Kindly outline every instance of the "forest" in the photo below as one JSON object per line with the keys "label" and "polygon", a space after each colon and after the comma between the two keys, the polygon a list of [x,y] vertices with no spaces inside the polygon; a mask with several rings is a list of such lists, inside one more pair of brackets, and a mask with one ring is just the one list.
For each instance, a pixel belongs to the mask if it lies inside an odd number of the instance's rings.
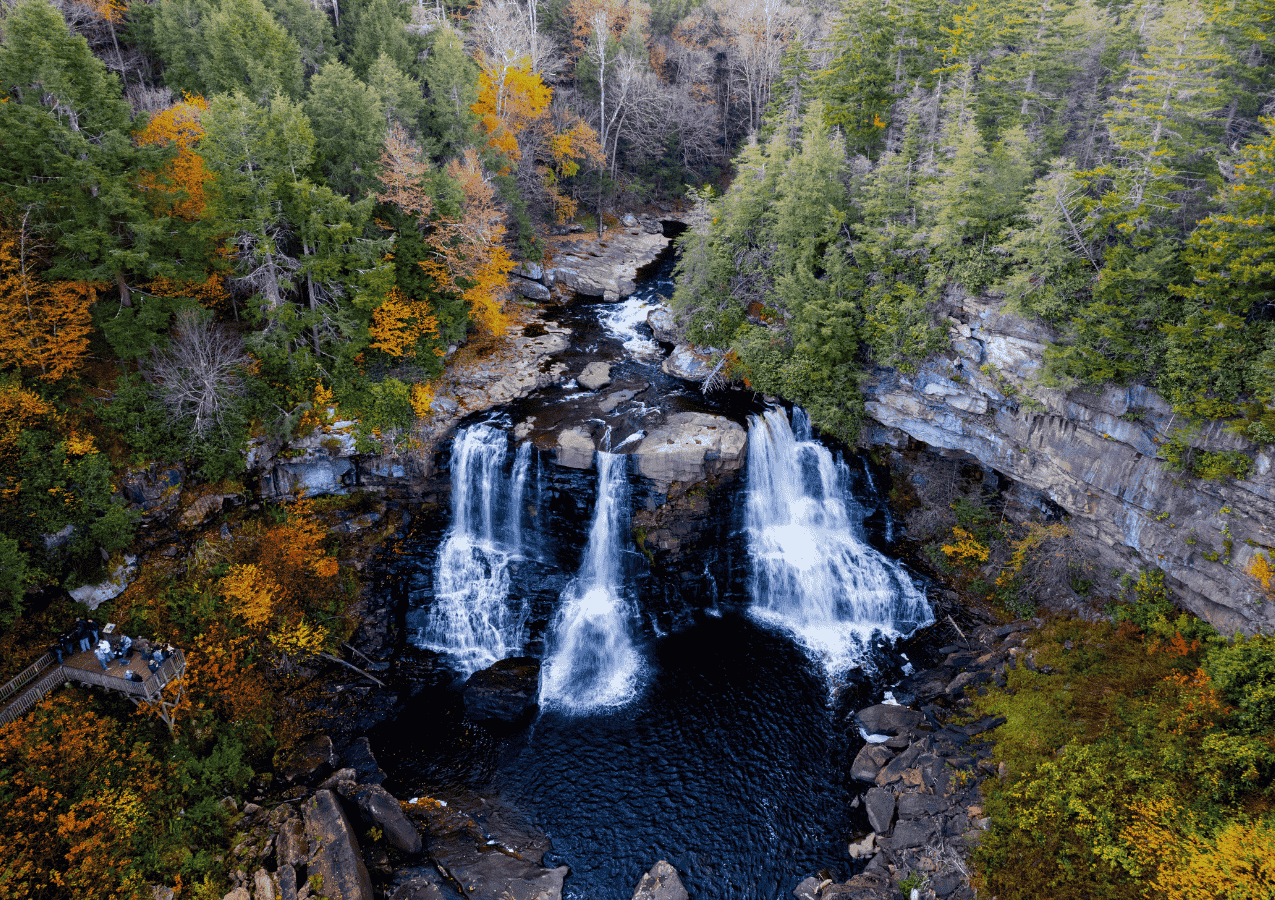
{"label": "forest", "polygon": [[[64,591],[102,578],[131,546],[140,521],[115,490],[125,470],[181,461],[208,494],[241,478],[253,442],[287,442],[340,415],[355,421],[360,452],[404,449],[457,347],[501,335],[517,311],[506,295],[510,271],[551,251],[545,237],[575,225],[600,233],[627,211],[683,204],[695,222],[681,239],[674,308],[688,341],[715,348],[723,377],[804,405],[822,430],[852,442],[863,421],[860,377],[873,366],[907,370],[947,345],[942,304],[959,293],[1001,296],[1008,310],[1054,329],[1040,384],[1053,389],[1139,381],[1157,389],[1181,415],[1181,441],[1165,450],[1172,465],[1204,477],[1244,476],[1251,457],[1192,451],[1191,429],[1219,419],[1256,444],[1275,444],[1275,0],[808,0],[239,0],[0,0],[0,622],[6,679],[78,613]],[[175,884],[180,896],[221,897],[230,820],[218,800],[243,790],[288,738],[271,691],[298,663],[347,639],[338,615],[358,593],[349,542],[333,541],[322,523],[346,502],[336,498],[264,510],[244,524],[250,542],[201,541],[188,565],[145,573],[145,591],[115,615],[128,627],[195,646],[181,742],[111,706],[68,695],[50,700],[26,728],[0,731],[0,801],[14,836],[0,862],[0,897],[133,897],[149,883]],[[1200,816],[1267,811],[1273,751],[1260,714],[1244,714],[1245,756],[1214,780],[1218,800]],[[1200,643],[1164,659],[1174,678],[1209,651],[1222,672],[1231,658]],[[1221,722],[1224,704],[1195,681],[1196,701]],[[93,750],[50,763],[49,748],[65,741]],[[1115,860],[1130,879],[1155,860]],[[1250,649],[1259,671],[1273,671],[1269,650]]]}

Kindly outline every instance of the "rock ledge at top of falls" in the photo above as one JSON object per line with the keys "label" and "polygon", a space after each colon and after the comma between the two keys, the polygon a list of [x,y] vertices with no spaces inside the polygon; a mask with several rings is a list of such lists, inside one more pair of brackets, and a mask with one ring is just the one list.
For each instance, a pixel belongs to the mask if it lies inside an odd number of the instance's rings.
{"label": "rock ledge at top of falls", "polygon": [[535,281],[561,294],[617,300],[632,294],[635,289],[638,271],[655,260],[672,240],[665,236],[659,219],[642,216],[635,218],[635,226],[612,229],[601,238],[579,239],[557,243],[551,262],[537,271],[540,275]]}
{"label": "rock ledge at top of falls", "polygon": [[[723,416],[694,412],[674,413],[644,436],[632,452],[639,476],[649,480],[659,493],[668,494],[675,484],[687,485],[740,470],[746,461],[747,433],[742,426]],[[586,469],[592,466],[597,445],[595,430],[585,425],[575,425],[558,432],[555,446],[557,463],[568,468]]]}
{"label": "rock ledge at top of falls", "polygon": [[666,494],[674,483],[698,482],[712,476],[738,471],[746,460],[747,433],[742,426],[721,416],[690,412],[671,415],[664,424],[651,431],[638,445],[635,451],[638,473],[651,481],[658,491]]}
{"label": "rock ledge at top of falls", "polygon": [[339,420],[317,427],[313,432],[286,445],[257,440],[249,448],[247,466],[260,472],[260,492],[264,498],[284,498],[299,490],[303,496],[345,493],[353,489],[384,490],[394,483],[409,489],[434,475],[434,450],[453,432],[457,422],[468,414],[525,397],[534,390],[560,381],[566,370],[565,364],[547,365],[547,358],[567,348],[571,330],[545,320],[537,312],[526,315],[511,328],[511,335],[495,352],[468,365],[448,369],[436,383],[436,397],[427,416],[420,421],[413,435],[419,449],[401,454],[361,454],[356,450],[355,423]]}
{"label": "rock ledge at top of falls", "polygon": [[913,374],[877,369],[864,388],[867,414],[878,424],[865,431],[866,443],[902,446],[908,437],[939,449],[961,452],[1031,489],[1069,514],[1072,533],[1092,546],[1096,563],[1126,573],[1154,567],[1165,571],[1167,583],[1186,607],[1225,633],[1275,630],[1275,609],[1246,571],[1255,556],[1275,548],[1275,471],[1271,448],[1258,449],[1215,422],[1194,436],[1194,445],[1206,451],[1242,450],[1254,460],[1247,478],[1218,483],[1167,471],[1160,450],[1181,423],[1166,402],[1145,385],[1110,387],[1101,392],[1047,390],[1035,383],[1045,348],[1055,335],[1046,328],[1003,313],[997,300],[957,295],[948,298],[951,351],[930,359]]}

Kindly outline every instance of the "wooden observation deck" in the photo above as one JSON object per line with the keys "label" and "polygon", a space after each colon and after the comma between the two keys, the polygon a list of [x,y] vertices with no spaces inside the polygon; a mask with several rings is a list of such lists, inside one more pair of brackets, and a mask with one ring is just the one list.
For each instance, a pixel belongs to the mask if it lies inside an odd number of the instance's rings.
{"label": "wooden observation deck", "polygon": [[[47,653],[0,689],[0,724],[11,722],[34,707],[39,700],[61,684],[74,682],[125,694],[134,705],[148,704],[157,707],[161,717],[171,730],[174,725],[172,714],[182,697],[185,666],[184,654],[180,649],[164,660],[153,673],[137,653],[128,659],[114,660],[105,672],[92,650],[65,656],[63,664],[58,664],[53,653]],[[170,696],[164,696],[163,687],[177,681],[177,690]],[[127,677],[130,672],[141,680],[132,680]]]}

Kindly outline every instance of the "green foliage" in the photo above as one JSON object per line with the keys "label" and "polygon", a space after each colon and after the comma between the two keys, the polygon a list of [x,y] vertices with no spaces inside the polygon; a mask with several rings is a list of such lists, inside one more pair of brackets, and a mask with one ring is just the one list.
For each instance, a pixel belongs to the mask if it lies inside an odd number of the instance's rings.
{"label": "green foliage", "polygon": [[[356,78],[349,68],[335,61],[324,64],[311,80],[304,108],[314,134],[317,161],[331,190],[353,197],[366,194],[376,186],[377,162],[385,136],[386,120],[381,100],[376,91]],[[383,56],[386,62],[393,65],[387,56]]]}
{"label": "green foliage", "polygon": [[[1208,654],[1204,666],[1217,690],[1235,710],[1236,727],[1243,733],[1257,737],[1269,737],[1275,730],[1275,636],[1263,635],[1248,637],[1237,635],[1232,642],[1215,646]],[[1275,747],[1267,747],[1268,763],[1275,760]]]}
{"label": "green foliage", "polygon": [[159,342],[178,312],[197,307],[196,301],[178,297],[163,297],[139,293],[133,294],[133,305],[127,307],[98,304],[93,307],[94,324],[102,331],[114,353],[122,360],[132,361],[148,354]]}

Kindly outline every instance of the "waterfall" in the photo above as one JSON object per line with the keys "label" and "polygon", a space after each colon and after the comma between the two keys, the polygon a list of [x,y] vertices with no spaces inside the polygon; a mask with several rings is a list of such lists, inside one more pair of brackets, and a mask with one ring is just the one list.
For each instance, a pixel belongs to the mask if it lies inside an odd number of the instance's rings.
{"label": "waterfall", "polygon": [[780,408],[750,419],[747,499],[745,521],[751,560],[751,615],[792,632],[807,649],[819,657],[831,676],[854,666],[866,641],[876,631],[890,634],[905,633],[933,619],[928,602],[901,567],[868,545],[861,536],[862,511],[848,493],[848,471],[824,446],[811,439],[808,419],[800,409],[794,409],[793,428]]}
{"label": "waterfall", "polygon": [[599,450],[596,454],[599,475],[597,501],[581,568],[562,594],[550,631],[540,690],[540,705],[576,712],[621,705],[633,697],[642,664],[630,633],[635,610],[622,594],[621,542],[627,537],[628,491],[626,456]]}
{"label": "waterfall", "polygon": [[509,473],[504,472],[509,452],[507,433],[486,425],[475,425],[459,433],[453,443],[451,470],[452,494],[452,521],[439,548],[434,575],[434,599],[419,633],[418,645],[450,656],[454,666],[467,676],[521,650],[528,611],[526,602],[510,602],[510,565],[522,557],[521,507],[530,461],[530,442],[519,447]]}

